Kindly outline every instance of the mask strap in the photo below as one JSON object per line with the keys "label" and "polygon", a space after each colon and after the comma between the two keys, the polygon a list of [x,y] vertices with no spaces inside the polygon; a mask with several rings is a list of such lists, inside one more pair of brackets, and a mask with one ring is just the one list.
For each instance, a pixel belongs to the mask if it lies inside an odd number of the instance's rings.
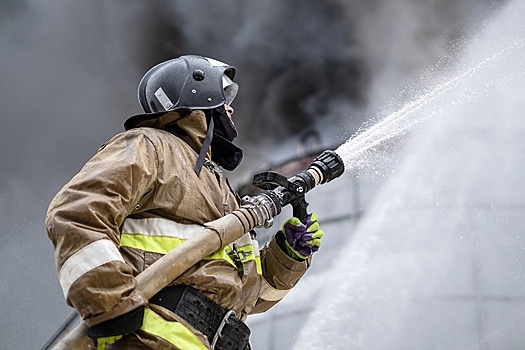
{"label": "mask strap", "polygon": [[210,118],[210,121],[208,125],[208,130],[201,149],[194,169],[197,175],[198,176],[199,176],[205,159],[206,154],[212,141],[213,136],[214,124],[213,118]]}

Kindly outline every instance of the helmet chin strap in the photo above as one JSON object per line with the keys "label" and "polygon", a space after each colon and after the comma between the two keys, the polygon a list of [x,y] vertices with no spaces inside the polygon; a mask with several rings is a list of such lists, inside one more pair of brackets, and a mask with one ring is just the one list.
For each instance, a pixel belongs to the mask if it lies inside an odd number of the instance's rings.
{"label": "helmet chin strap", "polygon": [[198,177],[200,174],[205,158],[206,155],[211,143],[213,138],[214,127],[214,123],[213,118],[209,118],[209,121],[206,135],[201,149],[196,163],[194,169]]}
{"label": "helmet chin strap", "polygon": [[216,133],[217,133],[229,141],[231,142],[238,136],[237,130],[231,119],[226,112],[226,109],[223,105],[213,110],[211,114],[213,118],[217,118],[217,122],[220,123],[216,129]]}
{"label": "helmet chin strap", "polygon": [[[198,177],[199,176],[203,166],[207,152],[211,144],[212,152],[212,160],[227,170],[234,170],[242,160],[242,150],[232,143],[233,139],[237,136],[237,131],[233,123],[230,118],[226,113],[224,106],[220,106],[208,114],[208,127],[206,135],[196,163],[194,169]],[[215,122],[219,123],[215,128]]]}

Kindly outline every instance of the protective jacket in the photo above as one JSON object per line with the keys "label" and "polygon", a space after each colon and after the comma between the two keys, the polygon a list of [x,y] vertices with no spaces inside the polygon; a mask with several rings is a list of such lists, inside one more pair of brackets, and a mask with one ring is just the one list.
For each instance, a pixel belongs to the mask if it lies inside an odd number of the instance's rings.
{"label": "protective jacket", "polygon": [[[46,219],[47,232],[55,247],[55,257],[60,283],[68,304],[74,307],[90,327],[124,314],[148,302],[137,289],[134,277],[162,256],[200,231],[205,223],[218,219],[238,207],[238,199],[217,166],[209,160],[198,177],[193,168],[206,133],[206,119],[203,111],[195,111],[182,118],[175,112],[171,112],[159,119],[153,127],[139,127],[117,135],[99,149],[98,153],[65,185],[51,202]],[[299,262],[286,255],[274,239],[261,249],[249,231],[237,241],[201,261],[175,280],[172,284],[192,286],[225,309],[232,310],[243,320],[250,314],[265,311],[281,299],[298,281],[308,267],[310,261]],[[154,349],[207,349],[211,341],[172,312],[157,305],[149,304],[146,309],[143,328],[114,344],[142,343]],[[166,131],[165,123],[175,126]]]}

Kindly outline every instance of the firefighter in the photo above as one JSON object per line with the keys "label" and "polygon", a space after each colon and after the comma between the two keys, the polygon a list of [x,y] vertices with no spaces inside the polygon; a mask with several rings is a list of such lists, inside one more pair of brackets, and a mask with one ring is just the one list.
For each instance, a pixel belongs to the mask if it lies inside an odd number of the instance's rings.
{"label": "firefighter", "polygon": [[[312,253],[318,249],[323,232],[319,228],[316,215],[309,215],[304,222],[292,217],[267,245],[259,249],[254,232],[248,232],[238,240],[200,261],[149,300],[137,290],[134,277],[172,249],[184,249],[183,242],[202,230],[204,224],[217,219],[242,206],[242,202],[229,185],[221,169],[234,170],[242,160],[242,151],[232,142],[237,135],[231,104],[237,93],[238,86],[234,81],[236,71],[234,67],[207,57],[187,55],[160,63],[148,71],[139,83],[138,98],[144,113],[130,118],[124,124],[126,131],[110,139],[59,192],[51,202],[46,219],[47,232],[55,247],[55,258],[60,283],[67,303],[76,309],[89,328],[88,333],[98,349],[200,349],[243,350],[250,349],[249,338],[250,331],[244,322],[248,315],[266,311],[284,297],[309,267]],[[268,215],[259,219],[258,226],[263,226],[273,219]]]}

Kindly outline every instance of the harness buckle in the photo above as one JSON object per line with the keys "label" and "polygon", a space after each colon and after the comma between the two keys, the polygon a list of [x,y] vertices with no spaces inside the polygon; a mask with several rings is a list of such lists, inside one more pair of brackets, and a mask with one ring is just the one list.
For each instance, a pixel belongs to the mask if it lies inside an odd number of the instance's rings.
{"label": "harness buckle", "polygon": [[221,321],[213,338],[211,345],[211,349],[214,350],[217,342],[222,335],[222,331],[224,327],[228,322],[228,320],[231,316],[235,316],[235,312],[233,310],[229,310],[224,316]]}

